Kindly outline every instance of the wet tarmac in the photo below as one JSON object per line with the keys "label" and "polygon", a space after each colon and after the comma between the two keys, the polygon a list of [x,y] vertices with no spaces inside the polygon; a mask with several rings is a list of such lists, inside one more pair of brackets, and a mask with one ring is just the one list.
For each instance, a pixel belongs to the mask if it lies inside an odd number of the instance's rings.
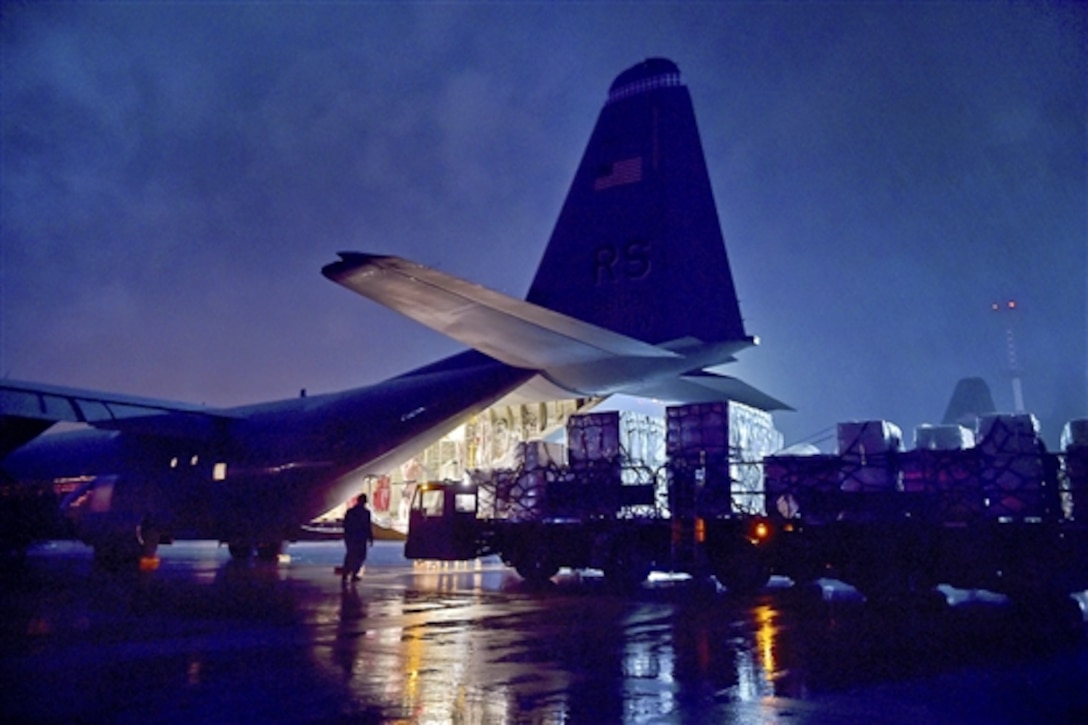
{"label": "wet tarmac", "polygon": [[1012,606],[998,597],[946,591],[955,607],[936,602],[870,606],[841,584],[798,592],[780,580],[756,596],[739,598],[687,580],[657,579],[632,592],[613,592],[600,577],[562,573],[551,586],[532,588],[496,562],[456,567],[414,564],[403,559],[401,544],[378,543],[361,583],[344,591],[333,571],[342,553],[338,543],[292,545],[289,559],[274,565],[232,562],[225,550],[203,541],[162,547],[157,567],[122,573],[99,570],[84,546],[66,542],[38,545],[23,563],[9,566],[0,575],[0,718],[5,722],[77,722],[734,723],[847,723],[1088,722],[1088,655],[1083,622]]}

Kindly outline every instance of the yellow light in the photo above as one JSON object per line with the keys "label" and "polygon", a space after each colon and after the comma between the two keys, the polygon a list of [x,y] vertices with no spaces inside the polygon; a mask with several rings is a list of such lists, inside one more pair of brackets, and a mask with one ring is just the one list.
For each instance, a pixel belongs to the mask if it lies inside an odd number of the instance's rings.
{"label": "yellow light", "polygon": [[761,664],[766,676],[771,680],[777,673],[777,663],[775,657],[776,638],[778,631],[775,621],[776,611],[766,605],[760,605],[755,611],[758,628],[755,633],[755,637],[760,656]]}

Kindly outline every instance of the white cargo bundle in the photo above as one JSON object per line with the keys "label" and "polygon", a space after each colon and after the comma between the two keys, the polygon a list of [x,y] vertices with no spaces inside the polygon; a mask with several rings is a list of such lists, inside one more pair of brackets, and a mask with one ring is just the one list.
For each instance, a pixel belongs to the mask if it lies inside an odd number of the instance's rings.
{"label": "white cargo bundle", "polygon": [[989,453],[1015,454],[1022,453],[1038,453],[1042,445],[1039,435],[1040,427],[1038,419],[1032,414],[1022,413],[1020,414],[988,414],[980,416],[978,424],[978,447],[983,451]]}
{"label": "white cargo bundle", "polygon": [[811,523],[825,523],[839,519],[841,494],[839,494],[841,462],[838,456],[817,453],[777,454],[766,457],[763,462],[766,494],[766,515],[776,518],[802,518]]}
{"label": "white cargo bundle", "polygon": [[667,409],[667,446],[671,460],[689,466],[705,465],[708,469],[708,480],[722,478],[721,486],[726,487],[732,513],[758,514],[764,511],[764,484],[762,462],[763,458],[782,449],[784,440],[782,433],[776,429],[770,413],[734,401],[691,404]]}
{"label": "white cargo bundle", "polygon": [[1056,508],[1058,498],[1057,491],[1047,491],[1046,486],[1045,447],[1040,437],[1038,420],[1032,414],[993,414],[979,417],[979,475],[987,516],[999,519],[1037,519],[1047,515],[1051,497]]}
{"label": "white cargo bundle", "polygon": [[479,511],[481,516],[514,521],[527,521],[540,519],[549,481],[560,475],[560,471],[565,462],[565,449],[563,445],[539,440],[516,442],[507,457],[512,465],[508,467],[470,471],[471,480],[479,486]]}
{"label": "white cargo bundle", "polygon": [[758,460],[782,450],[784,443],[784,435],[775,428],[773,419],[770,413],[731,400],[728,404],[729,416],[729,443],[731,451],[737,451],[744,461]]}
{"label": "white cargo bundle", "polygon": [[764,474],[762,462],[765,457],[783,449],[785,437],[775,427],[770,413],[733,401],[728,404],[729,414],[729,446],[733,454],[732,474],[734,481],[734,513],[756,514],[764,511]]}
{"label": "white cargo bundle", "polygon": [[702,457],[727,457],[729,453],[729,438],[730,422],[727,402],[709,402],[670,407],[666,410],[667,430],[667,448],[670,458],[692,460]]}
{"label": "white cargo bundle", "polygon": [[838,451],[841,456],[857,456],[861,458],[902,450],[902,430],[895,424],[885,420],[839,422],[837,426]]}
{"label": "white cargo bundle", "polygon": [[530,471],[538,469],[560,467],[566,465],[566,448],[562,444],[549,442],[541,440],[532,440],[517,443],[514,458],[514,468]]}
{"label": "white cargo bundle", "polygon": [[620,453],[619,428],[619,412],[610,413],[584,414],[573,416],[568,420],[566,428],[567,436],[568,458],[571,467],[577,467],[614,462],[618,460]]}
{"label": "white cargo bundle", "polygon": [[1064,453],[1062,467],[1062,488],[1061,497],[1063,514],[1069,519],[1083,521],[1088,520],[1088,419],[1077,419],[1068,422],[1063,428],[1060,445]]}
{"label": "white cargo bundle", "polygon": [[635,465],[651,469],[656,469],[664,465],[666,459],[665,440],[665,425],[663,419],[645,414],[626,413],[620,417],[621,435],[621,445],[626,453],[625,459],[628,465]]}
{"label": "white cargo bundle", "polygon": [[968,522],[980,517],[984,510],[984,501],[979,476],[979,454],[977,448],[947,449],[917,447],[900,455],[899,460],[906,503],[913,516],[945,522]]}
{"label": "white cargo bundle", "polygon": [[532,521],[541,519],[549,482],[565,475],[559,469],[540,468],[532,470],[498,469],[470,471],[471,480],[478,486],[478,515],[482,517],[515,521]]}
{"label": "white cargo bundle", "polygon": [[610,411],[572,416],[567,423],[568,458],[572,467],[610,463],[618,463],[627,467],[640,467],[656,469],[665,463],[665,436],[664,423],[660,418],[631,411]]}
{"label": "white cargo bundle", "polygon": [[900,428],[891,422],[883,420],[840,422],[837,427],[839,454],[842,460],[841,490],[855,492],[870,492],[901,490],[899,469],[892,460],[902,449],[902,434]]}
{"label": "white cargo bundle", "polygon": [[1067,452],[1073,448],[1088,448],[1088,419],[1076,419],[1067,422],[1063,428],[1060,441],[1060,446],[1062,450]]}
{"label": "white cargo bundle", "polygon": [[914,440],[914,449],[935,450],[961,450],[973,447],[975,443],[974,431],[964,426],[955,424],[934,425],[925,424],[915,427]]}

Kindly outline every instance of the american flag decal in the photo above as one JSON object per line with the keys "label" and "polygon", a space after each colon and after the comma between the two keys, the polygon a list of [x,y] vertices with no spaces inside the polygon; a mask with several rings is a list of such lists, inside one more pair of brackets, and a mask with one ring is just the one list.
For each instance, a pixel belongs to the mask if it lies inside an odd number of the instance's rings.
{"label": "american flag decal", "polygon": [[602,168],[594,182],[594,190],[599,191],[616,186],[639,182],[642,178],[642,158],[636,157],[614,162],[610,166]]}

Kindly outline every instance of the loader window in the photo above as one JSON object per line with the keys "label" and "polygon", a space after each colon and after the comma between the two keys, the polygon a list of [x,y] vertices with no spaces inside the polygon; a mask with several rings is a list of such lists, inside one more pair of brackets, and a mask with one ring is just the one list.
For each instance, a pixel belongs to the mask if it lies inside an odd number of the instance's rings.
{"label": "loader window", "polygon": [[454,500],[454,510],[458,513],[469,513],[474,514],[476,511],[476,493],[456,493]]}
{"label": "loader window", "polygon": [[438,489],[420,490],[416,500],[416,509],[421,511],[425,517],[442,517],[443,509],[444,490]]}

